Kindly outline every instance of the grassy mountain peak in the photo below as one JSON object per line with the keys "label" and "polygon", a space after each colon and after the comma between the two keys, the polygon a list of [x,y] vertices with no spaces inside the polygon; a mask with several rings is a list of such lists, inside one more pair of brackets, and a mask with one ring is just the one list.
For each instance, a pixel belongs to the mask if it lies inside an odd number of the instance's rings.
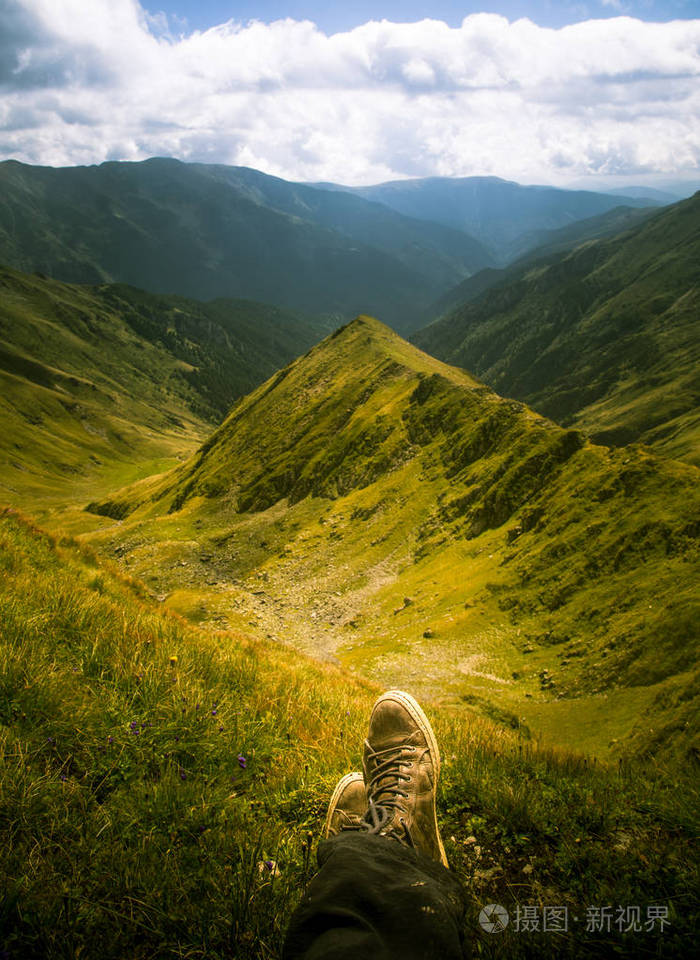
{"label": "grassy mountain peak", "polygon": [[629,737],[643,750],[686,750],[697,732],[690,705],[697,696],[697,676],[686,658],[697,610],[694,594],[700,504],[695,468],[632,448],[617,452],[589,443],[580,432],[561,428],[514,401],[504,400],[469,375],[423,354],[375,320],[360,316],[246,396],[192,457],[173,471],[141,482],[89,507],[95,516],[94,544],[116,556],[172,609],[210,627],[252,623],[272,637],[356,669],[382,683],[403,685],[447,702],[477,705],[480,710],[602,753]]}

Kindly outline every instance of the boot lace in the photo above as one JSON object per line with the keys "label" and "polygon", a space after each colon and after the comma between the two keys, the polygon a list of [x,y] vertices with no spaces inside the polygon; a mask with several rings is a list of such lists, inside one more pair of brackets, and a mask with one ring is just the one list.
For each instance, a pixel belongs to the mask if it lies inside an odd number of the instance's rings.
{"label": "boot lace", "polygon": [[369,807],[364,819],[368,832],[392,837],[411,847],[415,846],[409,827],[403,816],[396,816],[404,811],[402,800],[409,799],[409,795],[401,785],[412,780],[411,776],[405,770],[414,762],[417,748],[410,738],[399,744],[379,751],[368,751],[368,769],[372,771],[371,779],[367,785]]}

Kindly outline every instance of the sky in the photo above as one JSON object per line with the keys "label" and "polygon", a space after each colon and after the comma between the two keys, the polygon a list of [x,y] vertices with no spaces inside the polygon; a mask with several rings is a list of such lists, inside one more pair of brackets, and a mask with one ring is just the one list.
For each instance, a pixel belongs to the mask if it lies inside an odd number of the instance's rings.
{"label": "sky", "polygon": [[447,0],[329,4],[320,2],[193,0],[0,0],[0,158],[60,167],[167,155],[188,161],[250,166],[287,179],[366,184],[407,177],[493,175],[528,183],[562,184],[583,180],[633,183],[700,176],[700,0],[606,0],[458,3]]}
{"label": "sky", "polygon": [[648,21],[665,22],[674,19],[700,16],[700,0],[582,0],[509,0],[477,3],[455,2],[451,0],[351,0],[333,3],[326,0],[245,0],[170,0],[165,4],[155,1],[144,5],[152,13],[162,11],[172,18],[177,18],[184,30],[204,30],[233,18],[241,22],[256,19],[266,22],[287,18],[313,21],[327,34],[349,30],[371,20],[389,20],[397,23],[418,21],[427,18],[439,19],[452,27],[459,27],[467,15],[480,12],[497,13],[513,21],[526,16],[540,26],[557,28],[587,19],[628,15]]}

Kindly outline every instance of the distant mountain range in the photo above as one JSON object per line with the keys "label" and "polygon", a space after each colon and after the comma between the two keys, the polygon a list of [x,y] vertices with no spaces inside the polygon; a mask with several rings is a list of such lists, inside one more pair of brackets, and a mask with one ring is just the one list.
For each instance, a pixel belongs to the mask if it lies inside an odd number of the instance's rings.
{"label": "distant mountain range", "polygon": [[661,211],[613,238],[586,242],[570,251],[475,276],[447,296],[445,306],[453,305],[462,293],[464,302],[413,338],[418,345],[444,360],[470,369],[501,394],[522,400],[561,423],[585,429],[601,442],[620,444],[640,439],[666,454],[700,464],[700,193]]}
{"label": "distant mountain range", "polygon": [[677,179],[662,177],[653,177],[651,182],[629,183],[629,178],[609,178],[596,176],[568,182],[565,188],[573,190],[591,190],[625,196],[644,197],[655,200],[663,204],[674,202],[688,198],[700,189],[700,178],[691,178]]}
{"label": "distant mountain range", "polygon": [[33,167],[10,161],[0,164],[0,262],[21,270],[38,270],[68,282],[120,281],[158,293],[175,293],[203,300],[224,297],[254,299],[310,314],[348,318],[362,311],[373,311],[404,332],[418,328],[424,310],[442,291],[494,261],[476,240],[453,228],[408,218],[384,206],[349,194],[318,190],[242,168],[189,164],[164,158],[138,163],[107,163],[93,167],[61,168]]}
{"label": "distant mountain range", "polygon": [[251,299],[342,322],[360,313],[374,314],[405,335],[425,324],[432,303],[454,286],[485,268],[499,266],[552,239],[549,233],[620,207],[642,207],[654,201],[589,192],[527,187],[494,178],[414,180],[351,190],[331,185],[324,188],[289,182],[247,168],[194,164],[158,158],[139,163],[111,162],[91,167],[57,168],[35,167],[8,160],[0,165],[0,262],[19,270],[40,272],[71,283],[122,282],[157,293],[176,294],[204,301],[220,297]]}
{"label": "distant mountain range", "polygon": [[498,265],[504,265],[546,241],[542,232],[560,229],[578,221],[601,215],[617,207],[645,207],[658,205],[658,201],[647,196],[619,195],[578,190],[565,190],[547,186],[525,186],[495,177],[479,177],[457,178],[434,177],[389,182],[367,187],[350,188],[331,184],[319,184],[322,188],[345,190],[367,199],[379,202],[407,216],[436,222],[468,233],[489,249]]}

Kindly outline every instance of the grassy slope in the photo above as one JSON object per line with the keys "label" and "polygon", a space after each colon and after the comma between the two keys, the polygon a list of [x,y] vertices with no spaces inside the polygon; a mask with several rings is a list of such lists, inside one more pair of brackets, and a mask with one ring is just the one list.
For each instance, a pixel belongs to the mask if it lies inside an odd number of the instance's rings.
{"label": "grassy slope", "polygon": [[[56,958],[271,958],[279,956],[282,930],[313,863],[313,850],[334,781],[358,764],[369,708],[377,690],[333,667],[310,661],[285,647],[238,633],[203,632],[148,604],[143,588],[68,539],[53,540],[11,511],[0,514],[0,820],[0,946],[9,958],[52,960]],[[515,734],[461,711],[429,709],[444,756],[437,808],[451,866],[465,885],[469,904],[465,932],[473,952],[486,957],[684,957],[696,929],[697,864],[689,844],[698,831],[690,781],[652,766],[620,764],[613,769],[525,743]],[[478,929],[478,911],[486,902],[501,902],[514,914],[515,905],[569,906],[572,930],[569,934],[504,933],[496,940]],[[584,930],[588,906],[639,905],[644,921],[648,905],[668,906],[670,925],[665,931],[597,934]],[[277,876],[272,875],[265,861],[276,860]]]}
{"label": "grassy slope", "polygon": [[655,214],[657,209],[636,209],[620,206],[597,216],[577,221],[567,226],[552,230],[537,231],[524,239],[530,251],[506,267],[498,269],[486,268],[473,275],[442,295],[432,306],[428,322],[452,312],[464,304],[475,300],[488,289],[518,277],[526,265],[550,256],[569,252],[586,241],[614,236],[632,228]]}
{"label": "grassy slope", "polygon": [[585,244],[572,252],[531,265],[429,327],[414,338],[420,346],[447,361],[469,367],[502,394],[519,398],[561,423],[584,429],[602,442],[625,443],[639,439],[665,455],[700,463],[700,422],[698,412],[700,355],[697,320],[700,273],[700,194],[651,217],[639,227],[613,239]]}
{"label": "grassy slope", "polygon": [[0,406],[3,422],[0,451],[3,463],[2,490],[5,501],[39,504],[94,495],[100,484],[111,488],[166,467],[188,453],[225,414],[234,400],[317,339],[320,330],[312,324],[272,307],[241,301],[220,301],[207,304],[152,295],[128,287],[80,287],[0,268]]}
{"label": "grassy slope", "polygon": [[683,754],[697,740],[696,591],[699,492],[696,468],[632,449],[616,452],[587,443],[514,402],[501,399],[466,374],[422,354],[376,321],[360,317],[242,400],[195,456],[176,470],[133,486],[91,509],[108,517],[93,542],[116,555],[172,608],[210,626],[251,623],[314,654],[334,658],[387,685],[408,684],[422,694],[453,702],[466,701],[516,725],[521,720],[551,739],[600,754],[632,736],[635,748]]}

